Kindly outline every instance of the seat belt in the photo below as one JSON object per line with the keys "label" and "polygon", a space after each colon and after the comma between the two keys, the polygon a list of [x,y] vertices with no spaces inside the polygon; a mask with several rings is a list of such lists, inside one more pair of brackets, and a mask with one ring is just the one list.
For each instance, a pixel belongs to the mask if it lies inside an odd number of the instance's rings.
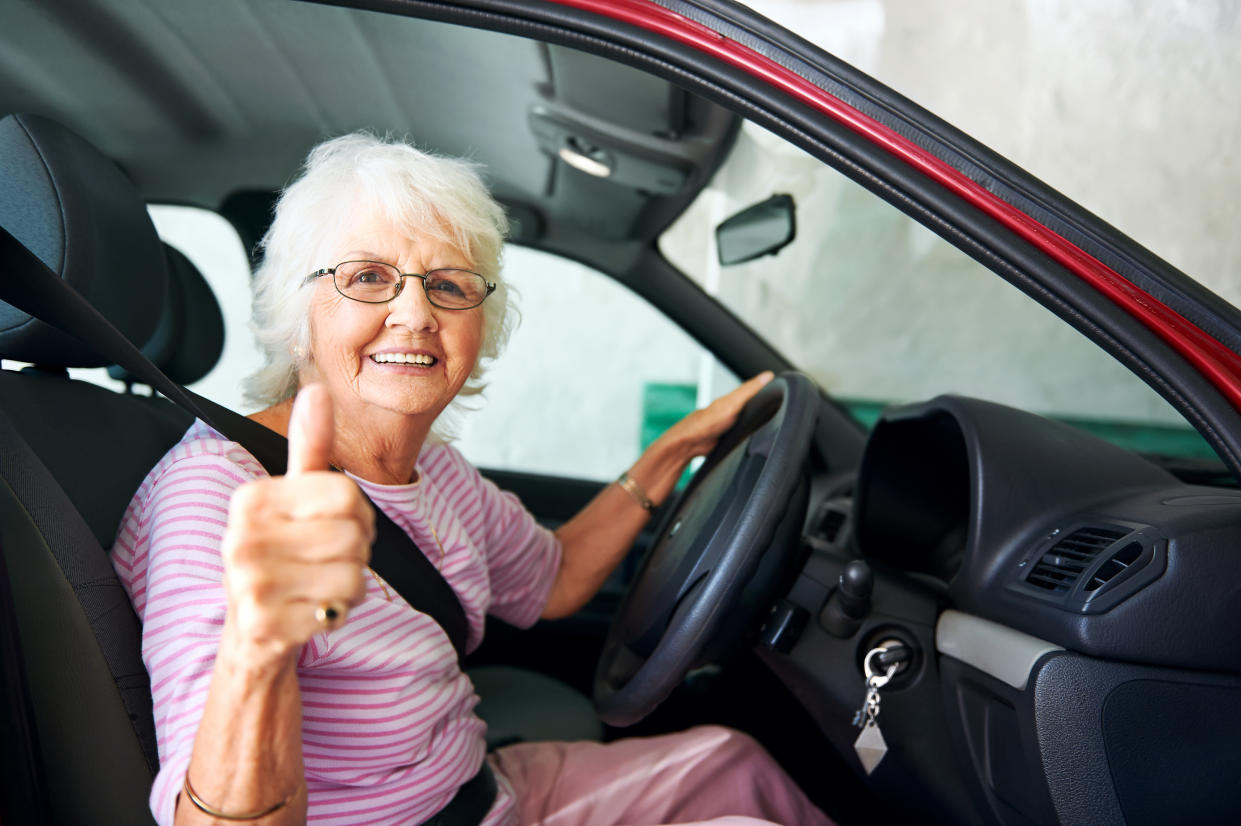
{"label": "seat belt", "polygon": [[[288,462],[288,440],[272,430],[175,383],[85,299],[6,229],[0,226],[0,300],[81,340],[176,404],[247,449],[271,475],[283,474]],[[371,547],[371,567],[413,608],[437,621],[457,652],[457,664],[464,669],[469,626],[457,593],[412,539],[377,505],[375,509],[375,541]],[[477,774],[460,787],[447,805],[427,822],[427,826],[478,826],[490,811],[496,796],[495,779],[485,759]],[[11,278],[12,273],[38,273],[37,278]]]}
{"label": "seat belt", "polygon": [[[0,226],[0,300],[77,338],[230,439],[245,447],[273,475],[283,474],[287,465],[287,439],[254,421],[181,387],[170,379],[90,304],[4,227]],[[376,539],[372,546],[371,567],[415,609],[433,618],[447,634],[457,654],[459,665],[464,666],[468,629],[465,612],[451,586],[409,536],[376,505]],[[485,760],[476,775],[460,787],[456,794],[442,810],[427,821],[427,826],[477,826],[491,809],[497,792],[496,781]],[[14,278],[12,272],[36,272],[40,278]]]}
{"label": "seat belt", "polygon": [[[372,544],[370,567],[415,609],[433,618],[447,634],[457,655],[459,666],[464,670],[468,629],[466,615],[456,594],[441,573],[405,531],[397,525],[376,504],[375,509],[375,539]],[[287,470],[288,439],[248,418],[196,395],[200,408],[211,417],[195,414],[227,438],[238,443],[255,457],[271,476],[283,475]],[[132,372],[129,365],[116,362]]]}
{"label": "seat belt", "polygon": [[[376,506],[376,539],[372,546],[371,566],[415,608],[431,616],[444,627],[457,651],[460,667],[464,670],[466,619],[460,604],[447,582],[407,534]],[[460,787],[447,805],[422,825],[425,826],[477,826],[482,823],[494,802],[497,792],[496,780],[485,760],[476,775]],[[287,463],[287,439],[246,417],[237,417],[234,426],[244,422],[254,428],[242,425],[226,436],[242,445],[273,475],[284,474]],[[455,607],[460,626],[455,637],[444,623],[448,607]],[[451,600],[451,606],[436,603],[435,611],[424,609],[411,598],[411,594],[426,604],[433,598],[443,603]],[[429,585],[442,585],[448,595],[429,593]],[[417,571],[413,568],[426,568],[436,576]],[[423,586],[424,590],[410,592],[414,586]],[[423,563],[419,565],[406,565],[406,561]],[[224,408],[219,409],[233,416],[238,416]]]}
{"label": "seat belt", "polygon": [[[196,394],[173,382],[86,300],[4,228],[0,230],[0,299],[32,316],[73,335],[228,438],[242,445],[273,475],[284,474],[287,462],[287,439],[252,420]],[[465,613],[454,591],[441,574],[409,536],[376,505],[376,539],[372,547],[371,567],[415,609],[432,617],[448,635],[462,666],[466,651],[468,628]],[[29,278],[12,277],[12,273],[39,272],[43,277]]]}

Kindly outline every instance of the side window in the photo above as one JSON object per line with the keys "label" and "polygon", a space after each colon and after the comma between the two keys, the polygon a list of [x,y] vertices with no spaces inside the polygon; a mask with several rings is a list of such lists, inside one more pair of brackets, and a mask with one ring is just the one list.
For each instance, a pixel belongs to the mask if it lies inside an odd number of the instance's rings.
{"label": "side window", "polygon": [[262,364],[262,360],[248,326],[251,306],[251,272],[246,252],[235,230],[223,217],[209,210],[191,207],[152,205],[149,211],[161,238],[184,254],[204,276],[221,307],[225,329],[224,347],[220,359],[209,374],[189,387],[196,392],[232,410],[248,413],[252,407],[243,401],[241,383]]}
{"label": "side window", "polygon": [[704,349],[656,309],[607,276],[574,262],[528,248],[508,247],[503,276],[515,289],[521,320],[508,345],[486,374],[488,385],[482,396],[466,400],[456,424],[457,445],[475,465],[495,469],[531,472],[607,481],[630,465],[644,446],[691,409],[736,386],[737,379],[718,365]]}
{"label": "side window", "polygon": [[[1103,350],[1008,283],[884,201],[778,137],[747,122],[729,158],[694,203],[660,239],[662,254],[763,335],[867,426],[873,423],[885,407],[953,392],[987,399],[1062,420],[1137,451],[1186,457],[1214,458],[1211,448],[1171,405]],[[791,195],[797,207],[797,238],[775,255],[721,267],[706,228],[775,193]]]}
{"label": "side window", "polygon": [[[526,248],[509,247],[503,270],[521,317],[505,351],[488,368],[484,393],[457,402],[448,429],[465,455],[480,467],[607,481],[629,466],[645,446],[688,412],[736,386],[739,381],[695,341],[651,305],[605,275],[564,258]],[[241,381],[261,366],[261,357],[248,327],[251,306],[250,269],[245,250],[232,227],[218,214],[199,208],[155,205],[149,211],[162,239],[186,255],[205,277],[222,309],[225,326],[225,347],[216,368],[190,388],[227,407],[246,413],[252,409],[242,398]],[[74,377],[116,388],[120,385],[101,370],[73,370]]]}

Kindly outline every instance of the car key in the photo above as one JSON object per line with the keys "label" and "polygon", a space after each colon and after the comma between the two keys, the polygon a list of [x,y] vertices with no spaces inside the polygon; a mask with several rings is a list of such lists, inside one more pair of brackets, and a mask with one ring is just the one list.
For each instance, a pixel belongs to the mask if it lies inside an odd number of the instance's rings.
{"label": "car key", "polygon": [[860,726],[863,730],[854,743],[854,747],[866,773],[871,774],[886,754],[887,745],[877,724],[877,719],[880,709],[880,699],[879,690],[888,683],[899,668],[900,662],[893,662],[881,673],[876,671],[873,664],[878,656],[887,651],[887,646],[880,646],[867,653],[864,662],[864,671],[866,678],[866,693],[863,705],[853,718],[854,725]]}

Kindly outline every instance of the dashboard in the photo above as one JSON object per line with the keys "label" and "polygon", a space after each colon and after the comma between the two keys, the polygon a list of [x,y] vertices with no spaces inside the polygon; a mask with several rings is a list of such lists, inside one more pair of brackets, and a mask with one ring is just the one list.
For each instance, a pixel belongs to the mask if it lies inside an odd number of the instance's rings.
{"label": "dashboard", "polygon": [[[781,624],[800,633],[764,637],[762,656],[810,710],[835,748],[848,756],[857,733],[848,714],[864,698],[863,658],[880,641],[895,639],[915,652],[883,692],[880,725],[891,752],[864,782],[907,799],[910,813],[941,812],[948,822],[1049,823],[1241,822],[1241,748],[1241,526],[1241,490],[1188,484],[1152,461],[1062,423],[989,402],[952,395],[886,412],[872,431],[851,489],[834,491],[811,506],[807,532],[810,556],[780,610],[803,620]],[[847,592],[863,567],[869,593],[864,612]]]}
{"label": "dashboard", "polygon": [[1067,649],[1130,662],[1241,672],[1241,502],[1241,491],[1184,484],[1157,464],[1070,426],[1000,405],[962,397],[942,397],[887,414],[874,430],[859,473],[855,503],[855,543],[864,556],[903,570],[923,573],[945,582],[952,607],[1045,639]]}

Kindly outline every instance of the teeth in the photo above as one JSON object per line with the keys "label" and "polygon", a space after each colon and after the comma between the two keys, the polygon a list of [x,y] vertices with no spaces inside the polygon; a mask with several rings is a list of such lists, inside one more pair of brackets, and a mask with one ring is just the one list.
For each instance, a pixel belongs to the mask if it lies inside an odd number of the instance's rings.
{"label": "teeth", "polygon": [[423,366],[430,366],[435,363],[436,359],[430,355],[424,354],[392,353],[379,353],[371,356],[371,359],[377,363],[388,363],[411,364]]}

